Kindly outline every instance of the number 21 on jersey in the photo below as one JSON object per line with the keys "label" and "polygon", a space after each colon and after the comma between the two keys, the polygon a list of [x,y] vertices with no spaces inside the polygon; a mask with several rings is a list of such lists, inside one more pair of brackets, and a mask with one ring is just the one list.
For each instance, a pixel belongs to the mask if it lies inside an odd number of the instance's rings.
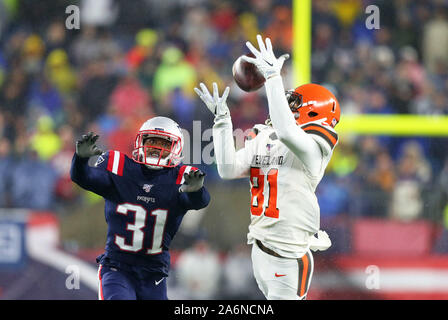
{"label": "number 21 on jersey", "polygon": [[[264,213],[265,216],[273,218],[279,218],[279,210],[277,207],[277,187],[278,169],[271,168],[266,175],[264,173],[261,168],[252,167],[250,170],[251,194],[251,215],[259,216]],[[268,196],[267,204],[264,208],[265,196]]]}

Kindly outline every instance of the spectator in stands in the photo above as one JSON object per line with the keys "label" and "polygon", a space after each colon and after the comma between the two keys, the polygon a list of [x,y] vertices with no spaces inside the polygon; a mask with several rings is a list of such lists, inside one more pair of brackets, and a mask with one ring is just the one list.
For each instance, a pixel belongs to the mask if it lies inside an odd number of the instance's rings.
{"label": "spectator in stands", "polygon": [[223,279],[222,298],[228,300],[241,300],[262,299],[262,295],[261,295],[254,278],[252,269],[251,254],[246,244],[237,244],[228,252],[223,265]]}
{"label": "spectator in stands", "polygon": [[10,201],[10,197],[11,171],[13,167],[14,160],[12,156],[11,145],[8,139],[2,138],[0,141],[0,178],[1,176],[0,183],[0,207],[8,207],[11,205]]}
{"label": "spectator in stands", "polygon": [[210,26],[214,23],[207,9],[203,7],[192,7],[187,10],[181,29],[181,34],[182,38],[189,43],[196,46],[200,46],[202,48],[206,48],[211,45],[217,41],[218,34],[216,29]]}
{"label": "spectator in stands", "polygon": [[67,53],[62,49],[56,49],[50,52],[45,62],[45,73],[49,80],[51,84],[58,88],[58,89],[62,95],[71,94],[77,87],[77,75],[75,71],[71,65]]}
{"label": "spectator in stands", "polygon": [[26,110],[26,94],[28,90],[28,86],[29,80],[21,66],[17,66],[10,69],[6,75],[4,80],[4,84],[0,91],[0,104],[7,117],[11,121],[20,117],[24,117]]}
{"label": "spectator in stands", "polygon": [[[106,52],[106,48],[108,51],[110,46],[105,46],[101,45],[101,41],[98,30],[94,26],[84,25],[80,30],[80,35],[71,42],[69,51],[76,66],[78,68],[85,66],[94,61],[102,58],[108,56],[111,52]],[[112,50],[112,53],[117,54],[116,50]]]}
{"label": "spectator in stands", "polygon": [[43,40],[39,34],[33,34],[28,36],[25,40],[21,49],[23,57],[22,65],[24,70],[27,75],[36,75],[42,69],[45,52],[46,48],[45,49],[45,44]]}
{"label": "spectator in stands", "polygon": [[182,120],[178,122],[181,128],[185,129],[191,132],[193,127],[192,123],[195,117],[195,101],[189,96],[185,94],[180,88],[175,88],[168,97],[168,102],[171,106],[175,106],[173,109],[173,113],[174,117]]}
{"label": "spectator in stands", "polygon": [[118,14],[118,10],[117,5],[114,0],[95,0],[97,1],[81,0],[81,7],[80,11],[82,14],[81,18],[84,24],[91,26],[98,26],[102,27],[111,26],[117,18]]}
{"label": "spectator in stands", "polygon": [[322,220],[330,219],[338,216],[348,214],[350,209],[350,195],[351,191],[344,178],[339,178],[334,175],[329,175],[322,179],[323,184],[319,187],[316,193],[320,207],[321,217]]}
{"label": "spectator in stands", "polygon": [[130,117],[126,117],[121,119],[117,128],[109,133],[107,137],[105,137],[107,140],[107,145],[113,145],[115,150],[119,151],[131,157],[134,147],[133,142],[135,141],[136,133],[139,127],[139,122]]}
{"label": "spectator in stands", "polygon": [[369,99],[366,105],[365,104],[365,108],[364,113],[375,114],[388,114],[393,113],[393,111],[388,101],[387,100],[386,94],[381,90],[373,90],[370,93]]}
{"label": "spectator in stands", "polygon": [[441,231],[438,235],[435,240],[434,247],[434,252],[441,254],[448,253],[448,159],[447,159],[444,166],[442,171],[437,181],[437,188],[438,186],[437,197],[438,201],[437,206],[440,210],[439,224],[441,227]]}
{"label": "spectator in stands", "polygon": [[48,26],[45,33],[44,37],[44,41],[46,45],[46,53],[52,52],[52,51],[57,49],[61,49],[65,51],[68,49],[69,40],[66,31],[66,27],[64,22],[62,19],[58,19],[51,22]]}
{"label": "spectator in stands", "polygon": [[410,141],[405,144],[403,153],[399,160],[397,167],[397,180],[392,192],[392,199],[390,211],[390,217],[405,221],[414,220],[422,217],[424,203],[423,202],[422,193],[424,188],[431,178],[431,170],[423,155],[420,145],[414,141]]}
{"label": "spectator in stands", "polygon": [[436,73],[438,62],[443,60],[445,64],[448,64],[448,30],[447,11],[447,7],[441,7],[435,8],[433,17],[423,26],[422,47],[423,59],[425,66],[429,72]]}
{"label": "spectator in stands", "polygon": [[252,12],[246,12],[241,14],[240,14],[238,18],[238,27],[242,32],[242,39],[247,39],[247,41],[251,41],[251,42],[256,40],[256,35],[260,33],[258,25],[258,20],[260,20],[260,16],[259,16]]}
{"label": "spectator in stands", "polygon": [[54,130],[54,122],[52,118],[45,115],[38,118],[36,132],[31,136],[30,140],[30,144],[31,150],[35,151],[39,158],[45,161],[49,160],[56,154],[60,151],[61,146],[61,142],[60,137]]}
{"label": "spectator in stands", "polygon": [[273,4],[273,0],[251,0],[251,7],[258,20],[258,27],[262,30],[264,30],[268,25],[271,20],[271,12]]}
{"label": "spectator in stands", "polygon": [[136,35],[135,40],[135,44],[127,54],[126,59],[128,65],[131,70],[135,70],[141,68],[142,64],[146,60],[154,59],[155,49],[158,40],[158,36],[157,32],[151,29],[147,28],[139,31]]}
{"label": "spectator in stands", "polygon": [[176,265],[176,277],[178,281],[178,285],[183,289],[183,299],[204,300],[216,299],[218,294],[220,279],[221,281],[221,264],[218,256],[214,249],[213,250],[207,240],[203,238],[199,238],[194,244],[192,248],[183,251],[178,258]]}
{"label": "spectator in stands", "polygon": [[3,30],[8,23],[10,12],[6,9],[6,5],[3,1],[1,2],[0,3],[0,34],[2,34]]}
{"label": "spectator in stands", "polygon": [[110,94],[110,98],[109,103],[113,105],[118,115],[122,118],[127,118],[127,117],[141,121],[141,119],[147,119],[153,116],[152,103],[151,95],[142,86],[135,74],[132,73],[121,79]]}
{"label": "spectator in stands", "polygon": [[77,194],[77,188],[72,182],[70,175],[71,160],[75,151],[73,141],[76,141],[72,127],[65,125],[57,129],[57,133],[61,140],[61,150],[51,159],[50,164],[55,170],[57,177],[55,188],[55,197],[63,204],[64,202],[69,203],[74,200]]}
{"label": "spectator in stands", "polygon": [[373,168],[365,167],[366,171],[362,172],[358,180],[359,183],[357,192],[359,192],[359,199],[362,204],[360,213],[365,216],[386,217],[388,210],[390,201],[391,193],[394,189],[395,181],[395,172],[394,163],[388,152],[384,151],[378,150],[379,153],[375,156],[374,164]]}
{"label": "spectator in stands", "polygon": [[39,210],[49,210],[54,208],[54,190],[57,178],[57,174],[53,167],[48,163],[38,158],[37,154],[29,150],[27,150],[16,162],[11,171],[11,182],[10,186],[12,206],[19,208],[27,208]]}
{"label": "spectator in stands", "polygon": [[37,77],[31,84],[30,87],[29,97],[27,102],[29,111],[32,114],[41,114],[48,115],[54,119],[59,119],[62,108],[62,99],[60,94],[58,90],[50,84],[48,80],[45,76]]}
{"label": "spectator in stands", "polygon": [[445,201],[448,205],[448,159],[446,159],[445,162],[445,164],[441,173],[438,179],[438,184],[439,184],[442,195],[441,194],[442,202],[442,208],[444,205],[443,201],[444,203]]}
{"label": "spectator in stands", "polygon": [[[172,90],[180,88],[187,94],[191,95],[192,90],[195,85],[197,76],[193,66],[184,59],[184,55],[181,50],[173,46],[170,46],[164,50],[162,54],[161,63],[154,73],[153,93],[155,100],[160,100]],[[164,110],[161,110],[162,113],[168,111]]]}
{"label": "spectator in stands", "polygon": [[272,13],[272,17],[271,21],[265,30],[266,37],[269,37],[272,41],[273,46],[280,52],[287,52],[292,47],[293,39],[294,39],[293,34],[292,15],[290,6],[277,6]]}
{"label": "spectator in stands", "polygon": [[[80,108],[83,113],[83,117],[85,122],[95,121],[100,116],[104,114],[114,91],[117,85],[119,78],[108,69],[107,62],[100,59],[95,59],[86,64],[84,70],[84,78],[80,88],[79,97]],[[132,106],[132,99],[128,99],[126,102]]]}
{"label": "spectator in stands", "polygon": [[340,142],[337,149],[335,149],[332,159],[328,166],[328,170],[332,172],[335,176],[340,177],[345,177],[354,174],[356,170],[360,164],[359,155],[355,152],[353,144],[355,142],[349,141],[343,141],[345,142]]}

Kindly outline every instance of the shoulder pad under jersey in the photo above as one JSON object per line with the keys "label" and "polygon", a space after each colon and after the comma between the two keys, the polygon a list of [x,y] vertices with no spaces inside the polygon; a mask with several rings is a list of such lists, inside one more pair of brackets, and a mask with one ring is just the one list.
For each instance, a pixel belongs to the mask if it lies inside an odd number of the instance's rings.
{"label": "shoulder pad under jersey", "polygon": [[198,170],[198,168],[191,166],[187,165],[184,165],[180,166],[176,181],[176,184],[180,184],[180,185],[184,183],[185,179],[184,178],[184,174],[188,173],[191,171],[195,172],[194,171]]}
{"label": "shoulder pad under jersey", "polygon": [[248,141],[254,139],[259,133],[261,131],[269,127],[265,126],[267,125],[259,124],[255,124],[253,128],[252,127],[247,135],[246,134],[245,141]]}
{"label": "shoulder pad under jersey", "polygon": [[334,129],[330,126],[325,124],[320,123],[316,123],[308,123],[301,126],[302,129],[307,133],[312,135],[314,139],[321,147],[327,154],[332,151],[338,142],[338,135]]}
{"label": "shoulder pad under jersey", "polygon": [[116,175],[121,176],[123,175],[123,170],[125,162],[125,154],[124,154],[119,151],[114,150],[110,150],[110,151],[105,152],[99,156],[95,164],[95,167],[101,168],[106,170]]}

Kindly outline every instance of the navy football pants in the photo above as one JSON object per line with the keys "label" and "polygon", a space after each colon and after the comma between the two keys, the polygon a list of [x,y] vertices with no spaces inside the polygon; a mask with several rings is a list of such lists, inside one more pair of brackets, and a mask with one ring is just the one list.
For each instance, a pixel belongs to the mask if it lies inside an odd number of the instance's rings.
{"label": "navy football pants", "polygon": [[113,267],[105,265],[100,265],[98,270],[99,282],[99,300],[167,300],[167,290],[166,279],[159,275],[140,277],[135,273],[123,270]]}

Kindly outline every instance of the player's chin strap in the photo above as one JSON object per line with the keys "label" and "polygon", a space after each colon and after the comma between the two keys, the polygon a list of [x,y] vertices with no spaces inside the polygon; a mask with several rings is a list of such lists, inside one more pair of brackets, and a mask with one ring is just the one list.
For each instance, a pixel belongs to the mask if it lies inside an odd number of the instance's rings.
{"label": "player's chin strap", "polygon": [[155,170],[160,170],[164,168],[165,167],[160,166],[145,164],[145,165],[148,169]]}
{"label": "player's chin strap", "polygon": [[318,233],[310,238],[310,249],[313,251],[319,251],[317,250],[323,251],[327,250],[332,244],[332,243],[328,235],[325,231],[319,230]]}

